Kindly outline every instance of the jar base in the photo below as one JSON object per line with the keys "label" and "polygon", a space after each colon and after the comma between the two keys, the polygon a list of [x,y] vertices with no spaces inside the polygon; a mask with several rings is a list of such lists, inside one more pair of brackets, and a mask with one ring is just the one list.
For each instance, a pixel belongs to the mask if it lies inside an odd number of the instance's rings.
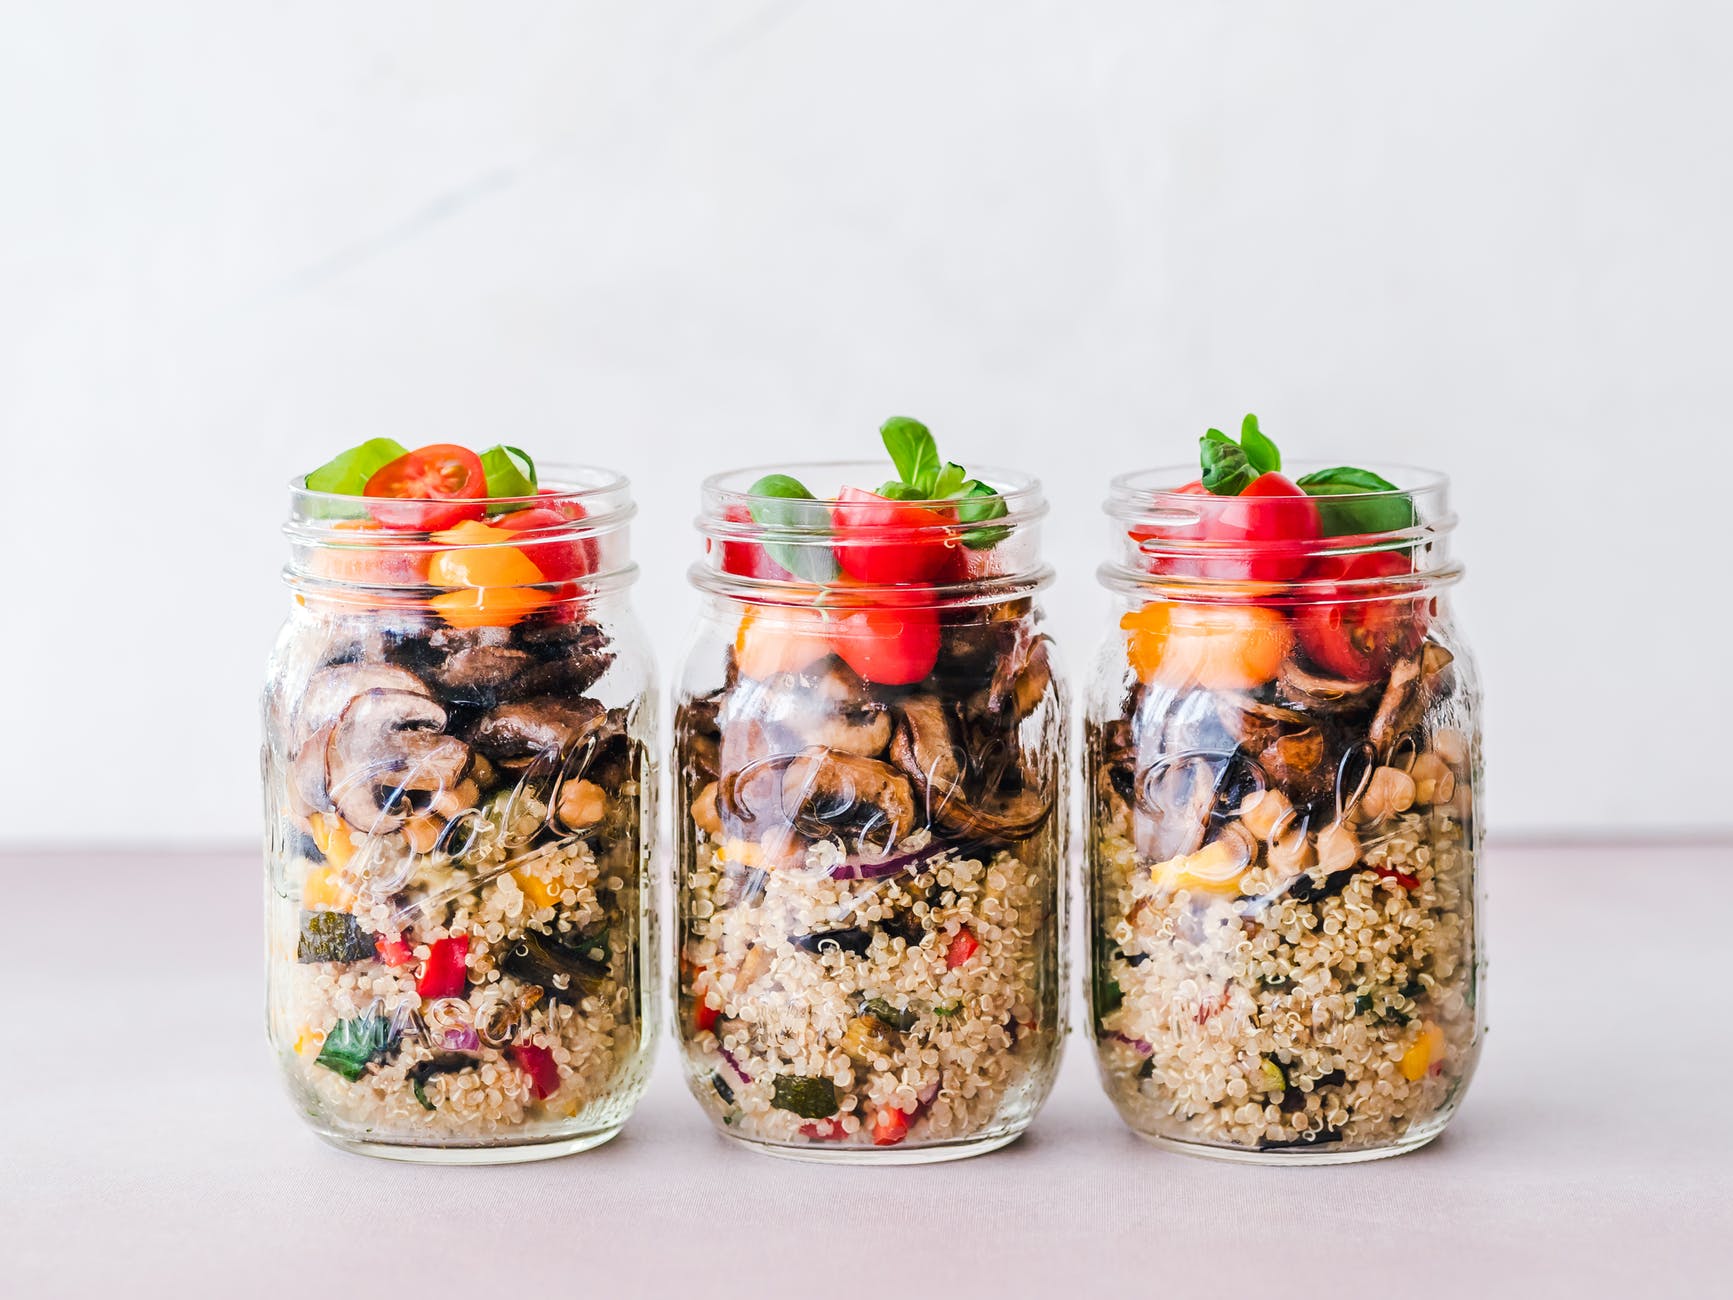
{"label": "jar base", "polygon": [[890,1146],[886,1147],[807,1144],[799,1145],[764,1142],[724,1132],[723,1136],[731,1142],[761,1154],[784,1160],[818,1164],[868,1166],[905,1166],[944,1163],[986,1154],[1007,1146],[1021,1136],[1023,1129],[1012,1132],[919,1147]]}
{"label": "jar base", "polygon": [[590,1150],[605,1144],[618,1135],[624,1125],[615,1126],[565,1139],[508,1144],[457,1146],[432,1146],[360,1140],[323,1132],[317,1135],[330,1145],[353,1154],[401,1162],[454,1166],[515,1164],[558,1158]]}
{"label": "jar base", "polygon": [[1439,1125],[1385,1146],[1352,1150],[1304,1149],[1261,1150],[1208,1144],[1164,1137],[1132,1130],[1137,1137],[1156,1147],[1195,1158],[1250,1165],[1307,1167],[1363,1163],[1403,1155],[1419,1149],[1433,1140],[1443,1129]]}

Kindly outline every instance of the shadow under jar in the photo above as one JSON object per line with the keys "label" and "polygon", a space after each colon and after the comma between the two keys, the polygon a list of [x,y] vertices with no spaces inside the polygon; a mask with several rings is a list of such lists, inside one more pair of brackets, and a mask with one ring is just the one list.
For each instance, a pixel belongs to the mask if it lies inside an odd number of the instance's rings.
{"label": "shadow under jar", "polygon": [[[678,701],[676,724],[679,961],[677,1022],[691,1088],[723,1133],[775,1155],[849,1162],[916,1163],[971,1155],[1011,1142],[1030,1122],[1050,1089],[1062,1038],[1066,706],[1033,597],[1051,579],[1038,554],[1038,523],[1046,508],[1032,479],[988,473],[1008,511],[988,529],[943,522],[920,530],[832,535],[834,501],[789,502],[748,496],[753,470],[709,479],[702,498],[708,558],[691,572],[706,599]],[[931,583],[868,586],[844,576],[872,563],[836,563],[837,546],[930,548]],[[879,466],[816,465],[790,471],[821,490],[883,477]]]}
{"label": "shadow under jar", "polygon": [[1433,1139],[1448,1123],[1475,1066],[1481,1037],[1477,803],[1481,780],[1478,683],[1443,596],[1461,572],[1446,553],[1452,517],[1442,476],[1394,467],[1382,471],[1407,491],[1329,498],[1370,531],[1303,542],[1210,542],[1212,512],[1236,509],[1239,500],[1173,490],[1196,470],[1140,471],[1116,480],[1108,506],[1116,549],[1101,578],[1120,598],[1120,622],[1101,649],[1086,705],[1092,1025],[1104,1084],[1124,1120],[1142,1137],[1195,1154],[1267,1163],[1340,1163],[1402,1153]]}
{"label": "shadow under jar", "polygon": [[[633,510],[624,479],[602,470],[570,469],[534,499],[467,503],[473,521],[439,534],[382,528],[366,519],[364,500],[294,489],[286,577],[295,600],[272,657],[264,700],[269,1036],[291,1094],[319,1136],[347,1149],[399,1159],[460,1163],[514,1162],[582,1151],[615,1135],[642,1092],[651,1056],[655,939],[643,885],[654,836],[654,667],[626,598],[633,577],[625,531]],[[534,526],[504,532],[484,520],[535,507]]]}

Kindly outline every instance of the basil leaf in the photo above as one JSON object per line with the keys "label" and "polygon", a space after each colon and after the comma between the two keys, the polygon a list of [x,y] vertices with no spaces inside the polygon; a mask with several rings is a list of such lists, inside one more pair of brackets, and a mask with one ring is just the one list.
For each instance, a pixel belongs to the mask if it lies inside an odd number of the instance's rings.
{"label": "basil leaf", "polygon": [[936,478],[931,494],[932,499],[952,498],[963,486],[967,477],[967,472],[964,467],[954,462],[947,462]]}
{"label": "basil leaf", "polygon": [[[750,509],[752,519],[762,527],[804,533],[829,533],[829,514],[802,483],[788,475],[772,474],[760,478],[748,489],[751,496],[772,499],[753,502]],[[765,551],[781,566],[797,576],[813,582],[828,583],[838,576],[839,571],[831,545],[814,538],[797,542],[764,540]]]}
{"label": "basil leaf", "polygon": [[1222,431],[1214,428],[1209,428],[1203,436],[1205,440],[1220,443],[1232,445],[1234,440]]}
{"label": "basil leaf", "polygon": [[[1370,471],[1343,466],[1313,472],[1300,477],[1295,483],[1309,495],[1317,498],[1322,531],[1328,537],[1399,531],[1411,527],[1415,521],[1412,499],[1407,494],[1395,495],[1361,496],[1370,493],[1398,493],[1397,485]],[[1349,498],[1336,501],[1333,497]]]}
{"label": "basil leaf", "polygon": [[479,458],[484,469],[487,495],[492,498],[531,497],[536,495],[538,483],[534,462],[527,452],[501,444],[491,447],[481,453]]}
{"label": "basil leaf", "polygon": [[1247,413],[1242,423],[1240,445],[1249,463],[1259,474],[1279,471],[1283,465],[1278,447],[1259,428],[1257,416]]}
{"label": "basil leaf", "polygon": [[888,499],[910,501],[923,499],[922,495],[918,489],[898,480],[890,480],[878,487],[877,494]]}
{"label": "basil leaf", "polygon": [[306,476],[305,487],[311,491],[349,495],[361,495],[368,480],[379,470],[407,453],[408,449],[394,439],[375,438],[348,449]]}
{"label": "basil leaf", "polygon": [[[964,524],[979,525],[1006,515],[1008,511],[1004,498],[993,488],[978,480],[971,480],[963,485],[956,508],[959,521]],[[1006,527],[975,527],[963,533],[960,539],[965,547],[980,550],[991,548],[1009,534]]]}
{"label": "basil leaf", "polygon": [[1207,433],[1200,441],[1200,459],[1202,467],[1202,484],[1212,495],[1237,496],[1259,476],[1250,464],[1242,447],[1228,439],[1214,440]]}
{"label": "basil leaf", "polygon": [[920,490],[923,496],[930,496],[940,465],[935,440],[925,425],[908,417],[891,417],[881,427],[881,438],[903,482]]}

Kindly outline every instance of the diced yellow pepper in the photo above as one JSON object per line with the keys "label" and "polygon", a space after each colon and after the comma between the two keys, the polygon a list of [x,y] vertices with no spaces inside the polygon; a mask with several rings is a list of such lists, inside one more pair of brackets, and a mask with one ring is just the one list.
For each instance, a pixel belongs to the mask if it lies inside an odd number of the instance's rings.
{"label": "diced yellow pepper", "polygon": [[731,862],[749,868],[754,868],[760,865],[762,855],[759,844],[749,841],[731,838],[725,841],[722,848],[722,857],[724,861]]}
{"label": "diced yellow pepper", "polygon": [[512,873],[514,879],[530,902],[537,908],[545,908],[555,906],[559,901],[563,893],[563,883],[557,880],[547,880],[525,869],[520,869]]}
{"label": "diced yellow pepper", "polygon": [[293,1044],[293,1051],[298,1055],[305,1056],[312,1052],[316,1052],[321,1048],[326,1035],[321,1031],[304,1026],[297,1035]]}
{"label": "diced yellow pepper", "polygon": [[334,813],[315,812],[309,818],[309,831],[315,845],[331,867],[340,870],[347,865],[356,850],[351,830],[341,817]]}
{"label": "diced yellow pepper", "polygon": [[1156,885],[1169,891],[1184,890],[1236,897],[1240,892],[1240,880],[1248,864],[1243,843],[1229,837],[1223,837],[1191,854],[1171,859],[1151,867],[1151,879]]}
{"label": "diced yellow pepper", "polygon": [[1445,1051],[1445,1040],[1443,1030],[1435,1024],[1427,1023],[1415,1041],[1404,1053],[1399,1062],[1400,1071],[1408,1081],[1420,1081],[1435,1064],[1443,1058]]}
{"label": "diced yellow pepper", "polygon": [[308,910],[332,909],[337,910],[347,910],[354,900],[354,895],[342,886],[338,872],[328,864],[317,868],[308,873],[302,889],[302,907]]}

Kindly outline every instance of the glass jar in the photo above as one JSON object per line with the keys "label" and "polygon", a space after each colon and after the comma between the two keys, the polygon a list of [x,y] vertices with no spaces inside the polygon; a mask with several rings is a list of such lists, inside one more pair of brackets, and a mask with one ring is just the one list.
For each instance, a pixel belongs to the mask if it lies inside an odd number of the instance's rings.
{"label": "glass jar", "polygon": [[[460,505],[470,521],[437,535],[382,529],[366,518],[360,499],[293,490],[286,578],[295,598],[271,660],[264,699],[269,1037],[291,1095],[319,1136],[347,1149],[406,1160],[476,1163],[528,1160],[588,1149],[615,1135],[643,1089],[651,1056],[655,937],[644,884],[655,835],[654,663],[628,603],[630,498],[625,480],[604,470],[551,471],[552,484],[533,500]],[[535,506],[542,525],[510,532],[485,526],[482,515]],[[529,564],[582,577],[550,583]]]}
{"label": "glass jar", "polygon": [[[972,1155],[1008,1143],[1028,1125],[1050,1089],[1062,1042],[1066,706],[1034,595],[1051,581],[1037,544],[1044,503],[1033,479],[988,472],[1008,512],[987,529],[944,523],[851,541],[849,546],[928,547],[943,559],[933,585],[843,583],[833,562],[832,499],[797,503],[748,496],[757,470],[712,477],[702,489],[707,558],[690,575],[706,598],[678,696],[675,733],[679,957],[677,1022],[691,1089],[723,1133],[768,1153],[820,1161],[915,1163]],[[793,466],[789,472],[819,492],[883,478],[878,465]]]}
{"label": "glass jar", "polygon": [[1266,1163],[1334,1163],[1398,1154],[1426,1143],[1446,1126],[1473,1071],[1481,1040],[1478,860],[1481,770],[1477,676],[1444,597],[1461,573],[1446,549],[1453,524],[1443,477],[1394,467],[1380,472],[1408,489],[1328,498],[1327,531],[1364,530],[1307,542],[1222,542],[1210,521],[1237,499],[1175,491],[1197,470],[1143,471],[1116,479],[1108,506],[1116,549],[1101,578],[1119,598],[1119,623],[1102,646],[1086,706],[1092,1021],[1102,1079],[1121,1116],[1141,1137],[1191,1153]]}

